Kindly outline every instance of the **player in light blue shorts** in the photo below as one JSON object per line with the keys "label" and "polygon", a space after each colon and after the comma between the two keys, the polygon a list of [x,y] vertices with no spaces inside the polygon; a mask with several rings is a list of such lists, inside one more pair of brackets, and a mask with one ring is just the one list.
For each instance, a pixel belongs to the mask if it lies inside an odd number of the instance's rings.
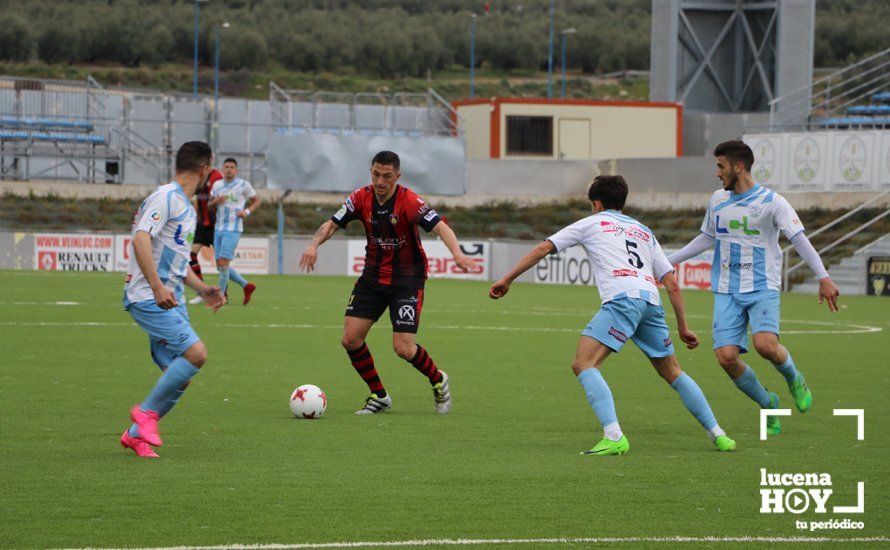
{"label": "player in light blue shorts", "polygon": [[780,301],[779,291],[766,289],[744,293],[732,294],[714,293],[713,346],[715,350],[728,346],[736,346],[742,354],[748,352],[748,327],[750,326],[752,334],[767,333],[779,335]]}
{"label": "player in light blue shorts", "polygon": [[490,288],[489,297],[499,299],[506,295],[515,279],[548,255],[580,244],[588,256],[602,303],[601,308],[582,332],[577,347],[572,369],[603,429],[603,440],[581,454],[594,456],[623,455],[629,451],[629,442],[620,427],[611,390],[600,372],[608,356],[621,350],[628,339],[632,340],[649,359],[656,371],[679,395],[685,407],[702,424],[718,451],[732,451],[736,445],[719,426],[704,394],[694,380],[681,369],[675,354],[656,282],[661,281],[666,289],[677,319],[679,336],[690,350],[698,346],[698,336],[687,327],[683,299],[673,269],[651,230],[636,220],[621,213],[628,195],[628,187],[622,176],[600,176],[595,178],[587,194],[594,214],[557,232],[524,256],[512,270]]}
{"label": "player in light blue shorts", "polygon": [[649,301],[650,297],[646,291],[641,291],[641,298],[618,298],[603,304],[600,310],[582,331],[582,335],[598,340],[616,353],[620,351],[628,339],[632,340],[648,358],[668,357],[674,354],[669,328],[665,320],[665,313],[662,306],[653,304]]}
{"label": "player in light blue shorts", "polygon": [[[779,343],[780,293],[783,255],[779,244],[779,234],[784,234],[815,274],[819,282],[819,303],[827,301],[830,311],[837,311],[838,289],[829,276],[819,256],[804,233],[804,228],[795,211],[784,197],[756,183],[750,173],[754,160],[753,151],[743,141],[734,140],[718,144],[714,151],[718,176],[723,186],[712,195],[698,237],[667,259],[675,265],[713,248],[711,289],[714,294],[713,326],[714,350],[718,362],[737,387],[763,409],[776,409],[779,405],[779,396],[762,385],[751,367],[739,358],[749,349],[748,329],[750,325],[754,347],[759,355],[771,362],[784,379],[799,411],[806,412],[812,405],[812,393],[803,375],[797,368],[788,349]],[[782,432],[778,416],[767,416],[767,433],[774,435]]]}
{"label": "player in light blue shorts", "polygon": [[160,308],[154,300],[148,300],[131,304],[126,308],[134,320],[149,336],[150,351],[153,361],[163,371],[172,363],[175,358],[182,355],[193,345],[201,340],[190,324],[189,316],[185,305],[180,302],[176,307],[166,310]]}
{"label": "player in light blue shorts", "polygon": [[229,280],[233,281],[242,287],[244,293],[243,304],[247,306],[257,285],[247,281],[230,263],[235,259],[235,254],[243,229],[244,220],[259,207],[261,201],[249,182],[237,177],[238,167],[236,159],[227,157],[223,164],[224,179],[216,182],[211,191],[209,206],[216,209],[214,237],[214,249],[219,278],[219,285],[226,294]]}
{"label": "player in light blue shorts", "polygon": [[163,444],[158,429],[158,421],[176,405],[189,383],[206,361],[207,350],[191,326],[184,302],[183,283],[196,290],[210,308],[216,310],[226,302],[219,288],[206,285],[189,266],[190,255],[196,223],[196,213],[190,202],[198,186],[206,182],[211,169],[212,152],[207,144],[202,142],[188,142],[177,151],[175,180],[160,187],[141,204],[135,216],[131,233],[133,250],[124,288],[123,306],[148,335],[152,359],[163,372],[156,384],[143,401],[131,407],[130,416],[133,423],[121,436],[121,444],[141,457],[155,458],[159,455],[151,448]]}

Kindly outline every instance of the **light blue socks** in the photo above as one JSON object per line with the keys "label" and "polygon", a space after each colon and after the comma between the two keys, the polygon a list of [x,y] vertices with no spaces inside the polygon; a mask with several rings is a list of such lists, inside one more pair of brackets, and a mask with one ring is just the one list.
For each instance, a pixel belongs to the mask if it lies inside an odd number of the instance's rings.
{"label": "light blue socks", "polygon": [[762,386],[753,370],[747,364],[743,373],[739,378],[734,380],[736,386],[753,400],[762,408],[769,408],[770,404],[770,398],[766,389]]}
{"label": "light blue socks", "polygon": [[180,355],[172,361],[148,396],[141,404],[141,409],[154,411],[161,415],[166,414],[173,406],[181,395],[180,388],[200,371]]}
{"label": "light blue socks", "polygon": [[683,373],[669,385],[678,392],[684,404],[689,411],[700,423],[706,430],[711,431],[717,424],[716,419],[711,409],[703,392],[694,380],[686,374]]}
{"label": "light blue socks", "polygon": [[798,372],[790,353],[788,351],[786,361],[783,363],[778,365],[774,365],[778,372],[782,374],[789,386],[797,379]]}
{"label": "light blue socks", "polygon": [[229,275],[229,279],[234,282],[238,284],[239,286],[244,287],[249,283],[243,276],[241,276],[239,272],[232,267],[228,268]]}
{"label": "light blue socks", "polygon": [[586,397],[602,426],[606,437],[614,441],[620,440],[622,433],[618,424],[617,415],[612,394],[599,369],[594,367],[582,371],[578,379],[584,389]]}
{"label": "light blue socks", "polygon": [[219,275],[219,279],[218,284],[220,288],[222,293],[226,292],[230,275],[230,268],[226,267],[226,268],[218,268]]}

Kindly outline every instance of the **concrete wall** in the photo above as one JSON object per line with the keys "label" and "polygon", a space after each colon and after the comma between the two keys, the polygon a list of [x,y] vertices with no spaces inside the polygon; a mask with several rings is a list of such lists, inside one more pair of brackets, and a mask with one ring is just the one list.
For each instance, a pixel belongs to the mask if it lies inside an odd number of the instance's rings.
{"label": "concrete wall", "polygon": [[[594,177],[601,173],[625,175],[631,189],[628,205],[646,209],[677,208],[704,208],[710,195],[718,188],[713,157],[701,156],[670,159],[624,159],[596,161],[492,160],[467,160],[466,165],[466,194],[453,196],[426,193],[425,198],[434,206],[471,206],[500,201],[508,201],[520,204],[538,204],[585,198],[588,186]],[[40,195],[53,194],[64,197],[81,198],[96,198],[107,197],[140,200],[152,192],[154,185],[123,185],[82,184],[60,181],[38,181],[24,182],[0,181],[0,196],[7,193],[26,196],[30,193]],[[795,208],[803,209],[812,207],[851,208],[877,195],[879,191],[859,190],[811,192],[779,189]],[[345,198],[345,192],[310,192],[296,191],[287,198],[288,202],[338,204]],[[281,197],[281,191],[258,188],[258,193],[269,208]],[[874,206],[890,205],[890,197],[886,197]]]}

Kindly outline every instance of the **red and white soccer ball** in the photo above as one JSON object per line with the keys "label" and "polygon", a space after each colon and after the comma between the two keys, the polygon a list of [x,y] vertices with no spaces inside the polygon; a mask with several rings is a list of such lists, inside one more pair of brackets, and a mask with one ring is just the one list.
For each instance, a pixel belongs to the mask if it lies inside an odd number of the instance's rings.
{"label": "red and white soccer ball", "polygon": [[305,419],[315,419],[320,418],[324,414],[327,404],[327,398],[325,394],[319,387],[309,384],[298,386],[292,393],[290,400],[290,408],[295,417]]}

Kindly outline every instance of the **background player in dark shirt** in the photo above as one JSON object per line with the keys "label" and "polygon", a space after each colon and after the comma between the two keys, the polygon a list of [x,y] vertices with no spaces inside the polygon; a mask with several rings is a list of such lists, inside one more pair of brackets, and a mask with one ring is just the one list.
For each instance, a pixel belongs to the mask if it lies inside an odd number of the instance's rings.
{"label": "background player in dark shirt", "polygon": [[[189,265],[198,277],[203,281],[203,277],[198,257],[203,246],[211,247],[213,243],[214,235],[215,211],[209,207],[210,193],[215,182],[223,178],[223,174],[214,168],[205,184],[198,189],[194,199],[197,215],[197,220],[194,240]],[[202,296],[196,296],[188,303],[197,304],[203,301]]]}
{"label": "background player in dark shirt", "polygon": [[417,195],[407,188],[396,184],[400,176],[400,161],[398,155],[389,151],[382,151],[373,158],[371,165],[371,184],[352,193],[331,219],[320,226],[300,260],[301,269],[311,272],[315,267],[318,247],[351,221],[356,220],[363,224],[367,237],[365,265],[351,295],[346,309],[342,343],[354,367],[372,391],[364,406],[355,414],[373,414],[389,408],[392,402],[379,377],[365,339],[372,326],[388,307],[393,330],[393,350],[427,377],[432,385],[437,412],[447,414],[452,406],[447,373],[439,370],[425,349],[415,342],[424,296],[424,286],[428,269],[427,260],[419,238],[418,226],[437,234],[451,252],[457,265],[466,270],[473,270],[477,265],[463,254],[453,230]]}

